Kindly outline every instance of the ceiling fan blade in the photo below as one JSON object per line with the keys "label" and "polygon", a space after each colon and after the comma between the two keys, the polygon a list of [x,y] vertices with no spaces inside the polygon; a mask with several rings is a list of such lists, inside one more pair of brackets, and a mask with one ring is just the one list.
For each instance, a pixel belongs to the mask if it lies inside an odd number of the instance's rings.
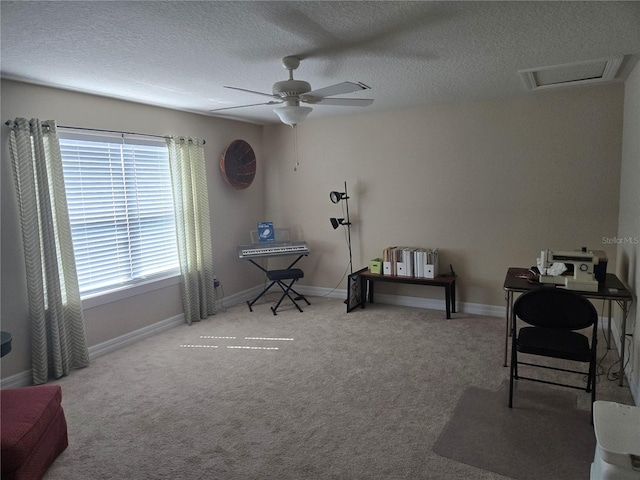
{"label": "ceiling fan blade", "polygon": [[232,89],[236,90],[264,96],[267,96],[273,98],[279,98],[279,96],[272,94],[265,93],[246,89],[236,87],[228,86],[224,86],[224,88]]}
{"label": "ceiling fan blade", "polygon": [[366,85],[359,82],[358,83],[350,82],[344,82],[308,92],[303,96],[308,96],[312,97],[321,98],[355,92],[360,90],[371,89]]}
{"label": "ceiling fan blade", "polygon": [[252,104],[236,106],[219,108],[217,109],[207,110],[210,112],[217,112],[226,110],[242,108],[255,106],[268,105],[274,105],[284,103],[280,101],[268,101],[270,102]]}
{"label": "ceiling fan blade", "polygon": [[[324,98],[314,103],[323,105],[345,106],[362,107],[367,106],[372,104],[374,100],[372,99],[348,98]],[[308,102],[313,103],[315,102]]]}

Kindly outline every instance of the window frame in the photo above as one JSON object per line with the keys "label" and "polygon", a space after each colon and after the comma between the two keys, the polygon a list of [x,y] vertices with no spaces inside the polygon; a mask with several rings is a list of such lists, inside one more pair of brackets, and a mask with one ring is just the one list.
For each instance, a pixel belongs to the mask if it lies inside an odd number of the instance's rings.
{"label": "window frame", "polygon": [[[82,308],[89,308],[116,301],[180,283],[180,270],[179,262],[176,267],[145,277],[131,277],[129,281],[123,283],[113,284],[102,289],[81,293]],[[168,148],[164,139],[151,138],[144,135],[89,131],[64,127],[58,127],[58,135],[61,141],[68,140],[75,140],[102,143],[117,143],[124,144],[162,146],[167,148],[167,163],[168,161]],[[176,251],[175,261],[179,261],[177,238],[175,239]],[[175,205],[172,194],[170,195],[172,204],[175,212]],[[61,147],[61,156],[63,156],[63,172],[65,162]],[[67,191],[67,201],[69,204],[69,195]],[[127,244],[132,240],[129,236]],[[77,247],[74,242],[74,249]],[[171,180],[169,172],[169,181]]]}

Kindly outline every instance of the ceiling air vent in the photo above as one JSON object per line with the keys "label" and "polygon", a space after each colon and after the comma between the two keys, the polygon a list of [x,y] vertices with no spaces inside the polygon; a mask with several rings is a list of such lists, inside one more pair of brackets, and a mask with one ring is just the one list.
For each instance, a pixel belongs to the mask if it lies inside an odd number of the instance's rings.
{"label": "ceiling air vent", "polygon": [[622,56],[613,58],[593,60],[580,62],[521,70],[518,71],[527,89],[534,90],[553,88],[603,82],[614,79],[617,72],[623,60]]}

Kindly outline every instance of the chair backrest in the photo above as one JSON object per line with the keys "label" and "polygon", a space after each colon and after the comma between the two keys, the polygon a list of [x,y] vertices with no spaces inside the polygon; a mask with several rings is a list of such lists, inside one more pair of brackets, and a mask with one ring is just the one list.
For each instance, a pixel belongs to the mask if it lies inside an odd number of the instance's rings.
{"label": "chair backrest", "polygon": [[528,291],[517,298],[514,304],[514,315],[530,325],[548,328],[555,328],[575,330],[579,330],[596,324],[598,317],[595,307],[584,297],[574,292],[559,288],[543,288]]}

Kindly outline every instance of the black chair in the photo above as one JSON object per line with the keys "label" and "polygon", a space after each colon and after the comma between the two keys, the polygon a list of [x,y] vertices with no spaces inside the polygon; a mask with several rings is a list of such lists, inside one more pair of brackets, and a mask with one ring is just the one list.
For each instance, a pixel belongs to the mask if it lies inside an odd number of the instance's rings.
{"label": "black chair", "polygon": [[[576,293],[560,288],[545,288],[525,292],[514,303],[511,322],[512,336],[509,396],[509,408],[513,407],[513,398],[514,380],[522,379],[584,390],[591,393],[592,406],[595,400],[596,390],[596,361],[597,327],[598,316],[595,308],[586,298]],[[586,375],[586,386],[582,386],[521,376],[518,373],[518,364]],[[528,354],[565,360],[588,363],[588,372],[566,368],[566,364],[561,367],[518,361],[518,353]],[[592,327],[590,342],[588,336],[578,331]],[[518,318],[530,326],[517,329]]]}
{"label": "black chair", "polygon": [[[304,312],[303,311],[295,300],[304,300],[309,306],[310,304],[304,296],[295,291],[292,287],[295,282],[304,276],[303,270],[294,268],[295,269],[271,270],[266,273],[269,280],[279,285],[283,292],[283,293],[276,305],[271,307],[273,314],[277,315],[276,311],[286,296],[290,299],[300,312]],[[295,299],[289,294],[292,292],[296,295]],[[289,283],[285,283],[288,279]]]}

